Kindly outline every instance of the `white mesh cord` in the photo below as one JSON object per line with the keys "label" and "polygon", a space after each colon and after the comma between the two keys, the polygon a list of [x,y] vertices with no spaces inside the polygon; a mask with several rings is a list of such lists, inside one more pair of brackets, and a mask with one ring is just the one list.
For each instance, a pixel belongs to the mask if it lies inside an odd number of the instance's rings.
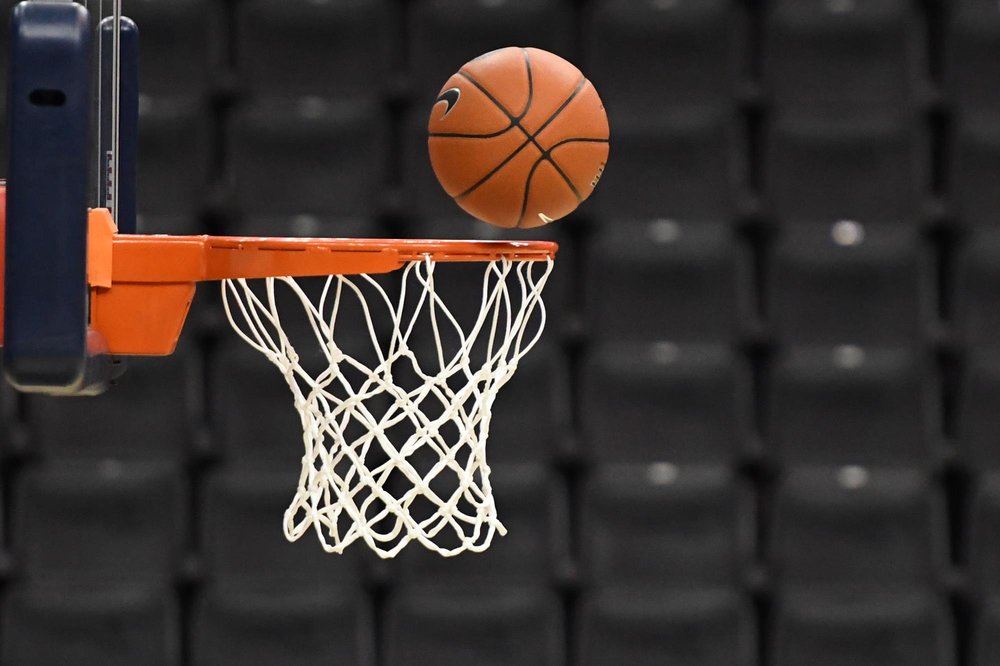
{"label": "white mesh cord", "polygon": [[[494,504],[486,455],[491,412],[498,391],[512,376],[520,359],[536,344],[545,326],[546,314],[541,295],[554,261],[516,261],[501,259],[484,264],[481,306],[474,321],[460,322],[435,291],[435,270],[445,270],[428,257],[403,267],[398,297],[393,298],[372,276],[331,276],[315,303],[292,277],[223,281],[223,301],[229,321],[240,336],[279,368],[292,392],[303,427],[304,456],[297,491],[284,516],[286,538],[296,540],[313,527],[326,551],[340,553],[359,538],[383,558],[395,557],[412,539],[445,556],[488,549],[495,533],[506,534]],[[290,288],[296,307],[301,306],[322,356],[322,368],[310,375],[283,327],[278,308],[278,290]],[[348,354],[334,339],[338,328],[363,325],[370,354]],[[420,330],[432,344],[413,349]],[[362,314],[343,314],[349,304]],[[381,331],[377,321],[388,321]]]}

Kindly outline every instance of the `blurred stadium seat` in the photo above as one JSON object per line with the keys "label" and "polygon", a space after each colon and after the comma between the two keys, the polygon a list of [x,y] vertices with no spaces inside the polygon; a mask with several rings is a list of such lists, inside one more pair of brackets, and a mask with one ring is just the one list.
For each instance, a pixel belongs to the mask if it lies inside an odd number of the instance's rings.
{"label": "blurred stadium seat", "polygon": [[575,640],[581,666],[602,666],[613,663],[626,663],[632,666],[654,666],[665,664],[680,666],[751,666],[757,663],[756,628],[749,602],[728,591],[711,589],[679,590],[648,587],[642,590],[611,588],[587,595],[581,603]]}
{"label": "blurred stadium seat", "polygon": [[432,101],[448,78],[468,61],[480,54],[512,45],[539,48],[566,55],[572,55],[573,33],[573,12],[570,0],[512,0],[469,2],[465,0],[412,0],[407,9],[410,46],[407,63],[416,102],[424,109]]}
{"label": "blurred stadium seat", "polygon": [[948,25],[945,79],[948,91],[957,107],[963,111],[1000,111],[1000,92],[993,83],[1000,75],[1000,67],[995,56],[1000,48],[1000,16],[995,5],[987,0],[956,0],[949,5],[950,20]]}
{"label": "blurred stadium seat", "polygon": [[[142,217],[171,216],[182,218],[187,224],[180,229],[168,229],[172,232],[194,228],[194,218],[204,205],[208,193],[206,182],[210,167],[211,151],[210,129],[205,115],[205,108],[198,99],[189,97],[151,97],[142,97],[140,105],[137,207]],[[169,230],[143,225],[143,233],[165,232]],[[178,155],[184,155],[185,169],[176,169]]]}
{"label": "blurred stadium seat", "polygon": [[972,654],[969,663],[975,666],[985,666],[996,662],[1000,655],[1000,597],[993,597],[981,608],[974,632]]}
{"label": "blurred stadium seat", "polygon": [[866,348],[851,345],[833,347],[795,348],[782,355],[775,363],[770,418],[770,431],[778,456],[784,461],[796,464],[930,465],[934,460],[935,447],[942,436],[940,411],[933,392],[927,361],[911,350]]}
{"label": "blurred stadium seat", "polygon": [[782,222],[798,221],[831,223],[843,219],[854,220],[866,225],[888,223],[911,224],[920,210],[921,192],[927,178],[927,165],[923,153],[926,143],[919,126],[897,113],[861,119],[829,118],[799,118],[788,114],[776,115],[768,132],[766,174],[768,193],[774,212]]}
{"label": "blurred stadium seat", "polygon": [[186,482],[177,466],[155,463],[101,461],[72,463],[52,463],[24,471],[18,481],[12,529],[21,570],[28,579],[43,581],[86,582],[144,581],[166,583],[177,575],[186,541]]}
{"label": "blurred stadium seat", "polygon": [[319,586],[311,589],[289,591],[277,589],[254,589],[238,590],[209,588],[195,606],[192,663],[199,666],[219,666],[264,663],[300,666],[322,663],[348,663],[358,666],[374,665],[373,613],[364,595],[358,591],[345,591]]}
{"label": "blurred stadium seat", "polygon": [[960,258],[956,275],[955,292],[956,324],[963,341],[975,347],[994,347],[1000,337],[1000,268],[997,258],[1000,254],[1000,231],[993,227],[976,229],[965,238],[959,252]]}
{"label": "blurred stadium seat", "polygon": [[613,219],[622,217],[653,218],[667,217],[695,221],[718,221],[728,219],[732,214],[741,165],[744,159],[742,137],[732,110],[707,107],[660,109],[655,116],[636,119],[625,116],[614,123],[612,152],[600,186],[593,194],[592,212],[601,222],[611,224]]}
{"label": "blurred stadium seat", "polygon": [[558,599],[546,589],[516,586],[492,587],[473,587],[435,589],[403,588],[389,599],[384,639],[385,663],[389,666],[422,666],[429,663],[455,666],[471,662],[485,666],[503,666],[515,662],[552,666],[564,663],[563,621]]}
{"label": "blurred stadium seat", "polygon": [[770,553],[777,579],[790,588],[814,588],[841,589],[864,588],[908,590],[933,583],[942,573],[947,554],[943,537],[947,528],[942,495],[925,473],[897,468],[887,469],[846,466],[842,467],[799,468],[788,472],[781,482],[774,498]]}
{"label": "blurred stadium seat", "polygon": [[305,0],[246,0],[236,4],[236,47],[240,73],[246,84],[256,93],[271,95],[338,95],[377,96],[384,94],[398,43],[399,19],[393,12],[390,0],[338,0],[330,3]]}
{"label": "blurred stadium seat", "polygon": [[924,66],[919,46],[919,20],[913,4],[905,0],[882,0],[862,3],[815,0],[774,0],[767,11],[765,77],[775,105],[789,112],[826,116],[848,113],[891,112],[904,107],[913,100],[916,84]]}
{"label": "blurred stadium seat", "polygon": [[994,470],[979,477],[972,491],[968,548],[973,595],[982,600],[1000,593],[1000,474]]}
{"label": "blurred stadium seat", "polygon": [[180,641],[181,632],[180,611],[177,601],[169,590],[153,586],[101,585],[87,585],[74,581],[59,585],[19,586],[5,593],[2,629],[4,638],[0,652],[0,661],[9,665],[73,664],[77,666],[177,666],[182,663]]}
{"label": "blurred stadium seat", "polygon": [[826,594],[804,593],[790,593],[782,596],[777,609],[773,665],[778,666],[797,666],[801,664],[813,664],[817,666],[953,666],[957,663],[954,651],[955,636],[945,603],[931,594],[915,592],[888,594],[883,592]]}
{"label": "blurred stadium seat", "polygon": [[968,354],[962,392],[964,398],[957,420],[957,441],[960,452],[971,467],[979,471],[991,471],[1000,467],[1000,442],[996,435],[995,418],[1000,405],[1000,351],[993,349],[978,349]]}
{"label": "blurred stadium seat", "polygon": [[34,438],[40,453],[60,461],[71,459],[97,461],[103,459],[184,461],[190,456],[195,436],[195,425],[198,408],[195,397],[201,390],[196,369],[198,357],[188,350],[181,350],[172,358],[128,358],[126,373],[120,378],[116,389],[95,398],[83,400],[68,400],[34,395],[26,402]]}
{"label": "blurred stadium seat", "polygon": [[1000,207],[1000,195],[993,185],[1000,166],[1000,108],[995,116],[966,117],[959,120],[954,131],[954,146],[950,174],[956,215],[960,222],[969,227],[987,226],[992,227],[998,224],[996,212]]}
{"label": "blurred stadium seat", "polygon": [[723,0],[686,0],[638,3],[625,0],[594,0],[588,8],[585,17],[586,72],[600,92],[611,113],[617,116],[656,115],[664,108],[687,106],[725,108],[731,106],[739,67],[739,48],[744,44],[746,24],[739,12]]}
{"label": "blurred stadium seat", "polygon": [[826,224],[790,224],[782,230],[774,246],[770,279],[770,308],[777,338],[785,344],[815,344],[908,345],[920,340],[933,313],[933,303],[928,303],[928,284],[932,279],[930,261],[917,228],[908,225],[892,226],[866,225],[850,220],[841,220]]}
{"label": "blurred stadium seat", "polygon": [[677,464],[728,464],[738,459],[746,445],[751,417],[750,407],[744,399],[751,374],[746,364],[727,347],[703,345],[678,345],[662,343],[605,343],[592,349],[583,363],[580,384],[581,427],[589,452],[601,463],[640,463],[669,462]]}
{"label": "blurred stadium seat", "polygon": [[376,212],[386,166],[387,128],[382,108],[369,100],[328,101],[314,96],[291,99],[260,99],[241,109],[234,120],[231,158],[234,169],[236,203],[241,210],[257,214],[292,213],[335,214],[347,217],[370,217]]}
{"label": "blurred stadium seat", "polygon": [[584,285],[590,329],[595,338],[627,341],[716,342],[727,343],[737,338],[742,307],[741,288],[744,268],[740,250],[727,225],[658,219],[651,221],[621,221],[608,225],[590,239],[585,257]]}
{"label": "blurred stadium seat", "polygon": [[[140,85],[142,94],[157,96],[189,96],[200,97],[206,95],[215,83],[214,77],[222,73],[224,58],[222,46],[216,36],[224,24],[220,6],[210,0],[130,0],[122,10],[139,25],[140,41]],[[104,13],[108,16],[110,5],[105,5]]]}
{"label": "blurred stadium seat", "polygon": [[600,584],[630,585],[637,588],[659,585],[680,588],[731,586],[738,584],[753,546],[752,531],[753,509],[740,482],[724,467],[687,467],[655,462],[649,465],[606,466],[595,469],[586,484],[581,501],[581,519],[583,527],[582,560],[588,579]]}

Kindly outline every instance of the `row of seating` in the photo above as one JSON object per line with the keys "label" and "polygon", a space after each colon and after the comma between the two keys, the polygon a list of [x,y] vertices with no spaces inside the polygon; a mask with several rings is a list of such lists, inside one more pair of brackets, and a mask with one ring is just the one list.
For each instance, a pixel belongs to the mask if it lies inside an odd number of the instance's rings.
{"label": "row of seating", "polygon": [[[782,220],[854,218],[867,222],[910,220],[922,212],[913,208],[930,179],[922,170],[929,144],[917,117],[895,117],[912,97],[916,31],[912,3],[892,0],[865,9],[845,0],[775,4],[765,47],[765,78],[776,82],[774,117],[767,142],[772,157],[766,178],[773,183],[773,210]],[[615,163],[594,202],[595,213],[632,215],[669,214],[683,219],[731,215],[746,146],[731,100],[736,46],[743,18],[726,3],[670,2],[670,7],[603,0],[585,14],[593,19],[593,55],[583,58],[615,114]],[[402,20],[384,0],[319,3],[249,0],[238,5],[236,35],[249,61],[247,77],[260,86],[256,96],[379,99],[386,63],[400,60],[384,54],[396,42]],[[369,190],[382,185],[388,129],[367,102],[357,105],[294,103],[248,110],[249,141],[234,140],[233,149],[249,148],[244,192],[277,192],[265,201],[284,210],[298,205],[304,213],[349,213],[359,198],[368,212],[377,205]],[[137,1],[134,13],[143,26],[143,91],[149,98],[143,120],[143,180],[158,186],[143,188],[144,212],[184,214],[196,203],[213,152],[199,119],[172,108],[171,98],[195,99],[206,84],[206,61],[220,59],[224,50],[210,37],[225,18],[218,3],[201,0],[165,3]],[[995,9],[978,0],[968,0],[954,11],[956,53],[950,61],[961,113],[955,135],[955,199],[961,216],[973,224],[992,224],[990,173],[996,162],[996,114],[1000,109],[988,84],[988,59],[977,60],[1000,36]],[[440,44],[451,43],[468,55],[470,27],[479,26],[486,33],[509,35],[513,25],[533,26],[546,39],[523,41],[566,51],[572,21],[559,19],[572,5],[562,0],[533,0],[495,10],[479,5],[440,0],[415,3],[410,11],[416,51],[408,60],[417,71],[418,89],[429,91],[416,102],[412,129],[422,127],[428,98],[464,57],[441,51]],[[424,197],[420,175],[413,208],[418,212],[435,212],[435,206],[453,210],[445,197]],[[305,187],[303,193],[276,185],[312,182],[324,178],[328,188]],[[661,172],[650,170],[648,156],[689,155],[687,159],[651,160],[666,165]],[[327,170],[338,153],[351,159],[330,181]],[[371,57],[359,66],[355,41],[362,35]],[[843,111],[845,102],[872,112],[859,119]],[[308,147],[325,156],[318,165],[299,156]],[[178,146],[189,159],[190,169],[174,169]],[[828,114],[801,114],[802,106],[830,109]],[[357,191],[352,175],[373,179]],[[423,34],[435,34],[433,51],[424,46]],[[257,214],[258,202],[240,199],[239,203]],[[264,150],[263,160],[252,160],[255,142]],[[566,24],[566,35],[558,39],[551,27]],[[270,187],[255,188],[255,173]],[[327,59],[315,58],[317,51],[332,50]],[[254,136],[254,125],[272,130]],[[316,139],[317,132],[328,135],[330,143]],[[463,39],[443,39],[451,31]],[[657,109],[651,118],[640,109]],[[166,167],[157,170],[157,154]]]}
{"label": "row of seating", "polygon": [[[305,214],[368,218],[384,211],[383,196],[396,176],[390,173],[390,125],[385,107],[369,98],[330,101],[320,97],[264,98],[240,107],[229,121],[224,137],[212,132],[205,107],[187,98],[151,97],[143,100],[140,147],[140,210],[146,214],[194,215],[205,202],[216,141],[224,141],[231,202],[246,216]],[[802,120],[776,114],[765,132],[763,174],[765,207],[782,226],[854,220],[867,226],[897,225],[913,226],[926,214],[920,203],[930,189],[929,159],[930,139],[916,118],[886,116],[870,119]],[[602,184],[585,210],[594,219],[669,217],[682,220],[727,220],[737,215],[749,185],[744,175],[748,137],[739,127],[735,115],[697,108],[638,122],[615,118],[613,155]],[[955,127],[948,196],[958,220],[968,227],[995,226],[996,193],[991,185],[1000,156],[1000,118],[965,119]],[[426,108],[420,107],[403,121],[401,185],[409,212],[419,216],[449,216],[457,210],[435,181],[427,158],[425,140]],[[176,169],[178,153],[184,153],[189,168]]]}
{"label": "row of seating", "polygon": [[[696,666],[794,666],[800,664],[878,664],[882,666],[955,666],[956,631],[944,598],[924,591],[892,594],[845,591],[792,593],[777,597],[766,634],[770,658],[758,662],[758,626],[749,600],[726,590],[705,589],[688,593],[609,587],[587,593],[568,619],[558,596],[551,591],[534,587],[453,589],[440,585],[435,588],[402,588],[388,595],[379,609],[365,593],[350,589],[275,590],[206,588],[197,594],[192,609],[188,663],[218,665],[256,663],[308,664],[342,661],[360,666],[383,663],[393,666],[474,661],[485,666],[499,666],[514,661],[551,666],[566,663],[567,643],[576,663],[591,666],[624,661],[641,666],[666,663]],[[140,663],[167,666],[181,663],[181,614],[177,598],[168,590],[143,585],[87,589],[86,585],[18,585],[4,599],[2,626],[5,638],[0,654],[5,664],[50,663],[111,666]],[[1000,628],[1000,600],[993,598],[977,614],[969,665],[988,666],[1000,658],[996,637]],[[375,624],[379,625],[381,640],[375,640]]]}
{"label": "row of seating", "polygon": [[[237,5],[231,35],[233,58],[212,37],[227,18],[222,3],[206,0],[162,3],[145,0],[128,9],[142,27],[146,56],[143,61],[144,83],[152,93],[199,92],[210,84],[205,72],[235,70],[256,90],[298,94],[338,94],[382,91],[387,75],[399,68],[410,73],[416,90],[433,91],[471,55],[514,43],[540,47],[579,58],[610,103],[635,111],[684,104],[729,104],[750,66],[750,17],[725,1],[660,0],[644,3],[604,0],[593,1],[579,16],[569,0],[525,0],[515,3],[467,3],[456,0],[420,0],[409,3],[402,12],[389,0],[346,0],[335,2],[248,0]],[[782,1],[769,3],[763,16],[762,74],[766,90],[780,106],[827,114],[860,109],[894,109],[920,99],[930,69],[924,41],[924,23],[940,19],[923,16],[916,5],[905,0],[884,0],[874,4],[840,0]],[[984,0],[962,0],[946,7],[944,85],[963,107],[1000,109],[1000,100],[995,93],[992,50],[1000,43],[1000,20],[994,5]],[[409,49],[400,49],[401,34],[409,35]],[[582,42],[576,40],[576,25],[583,24]]]}
{"label": "row of seating", "polygon": [[[667,461],[676,464],[729,464],[755,454],[759,418],[763,431],[763,454],[781,464],[840,464],[937,466],[947,452],[941,377],[933,358],[913,349],[848,345],[791,348],[773,358],[761,383],[755,386],[750,362],[724,345],[656,343],[611,343],[596,345],[582,358],[575,392],[564,353],[550,345],[534,350],[499,397],[490,438],[490,458],[496,462],[549,461],[569,453],[599,463]],[[24,426],[29,449],[55,459],[186,460],[211,453],[236,464],[255,466],[278,461],[295,466],[299,458],[300,423],[287,387],[277,371],[254,351],[232,343],[211,356],[207,396],[201,389],[202,358],[189,350],[169,359],[132,359],[119,387],[87,403],[34,396],[27,400]],[[1000,465],[1000,451],[994,437],[1000,381],[1000,354],[986,349],[968,353],[954,424],[954,446],[961,459],[982,469]],[[7,429],[21,423],[7,408]],[[765,407],[755,411],[756,392]],[[266,411],[268,419],[251,418]]]}
{"label": "row of seating", "polygon": [[[583,585],[662,585],[677,589],[742,586],[758,553],[765,553],[768,572],[779,589],[835,589],[840,586],[902,590],[945,585],[955,557],[964,560],[975,598],[1000,590],[1000,475],[983,474],[971,488],[969,525],[957,552],[952,553],[943,491],[927,474],[911,469],[856,466],[796,467],[785,472],[774,487],[768,515],[757,517],[752,487],[725,468],[652,463],[647,465],[601,466],[586,474],[571,510],[566,486],[542,466],[495,464],[492,480],[501,517],[510,531],[487,554],[444,561],[417,548],[407,550],[391,567],[392,578],[405,582],[467,581],[500,585],[516,581],[543,584],[565,580],[575,560]],[[17,575],[31,581],[173,582],[194,570],[190,552],[198,553],[206,580],[224,586],[268,583],[288,587],[361,585],[373,566],[362,546],[339,558],[326,555],[311,536],[293,544],[284,541],[281,518],[294,490],[297,468],[209,473],[197,491],[202,500],[197,521],[190,517],[192,490],[176,465],[103,461],[98,463],[51,463],[24,470],[13,490],[10,550]],[[573,545],[568,530],[570,512],[581,529]],[[766,540],[755,546],[758,521],[767,521]]]}

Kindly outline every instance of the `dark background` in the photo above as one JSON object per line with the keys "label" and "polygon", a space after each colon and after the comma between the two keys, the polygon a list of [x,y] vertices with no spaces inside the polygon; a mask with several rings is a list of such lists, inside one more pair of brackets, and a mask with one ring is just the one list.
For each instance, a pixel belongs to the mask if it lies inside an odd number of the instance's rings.
{"label": "dark background", "polygon": [[[220,315],[216,289],[203,287],[176,357],[133,360],[120,385],[99,399],[47,399],[2,393],[3,584],[0,590],[0,664],[185,664],[823,666],[986,666],[1000,663],[1000,192],[1000,7],[995,0],[779,0],[741,3],[722,0],[126,0],[143,33],[140,205],[144,232],[346,236],[541,237],[563,242],[549,296],[550,328],[497,405],[489,452],[500,515],[511,531],[486,554],[443,560],[414,545],[393,562],[378,561],[359,543],[344,556],[325,555],[314,537],[285,544],[280,522],[298,475],[301,428],[275,368],[241,344]],[[598,192],[573,216],[532,234],[500,232],[462,216],[432,180],[423,130],[430,105],[445,78],[473,56],[507,44],[547,48],[579,63],[605,100],[612,127],[611,156]],[[472,298],[457,280],[441,287],[455,299]]]}

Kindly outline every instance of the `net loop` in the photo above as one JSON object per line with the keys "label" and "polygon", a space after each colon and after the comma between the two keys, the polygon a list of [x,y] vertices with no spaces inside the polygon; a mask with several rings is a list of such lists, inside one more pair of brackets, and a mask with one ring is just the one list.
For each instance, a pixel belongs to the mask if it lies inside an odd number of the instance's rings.
{"label": "net loop", "polygon": [[[223,281],[222,290],[226,315],[238,335],[279,369],[290,389],[302,423],[304,452],[297,490],[284,516],[284,535],[293,541],[314,530],[326,552],[340,553],[359,539],[383,558],[392,558],[413,540],[444,556],[488,549],[495,534],[506,534],[495,507],[486,452],[493,405],[498,392],[512,377],[521,358],[539,341],[547,319],[541,296],[554,262],[501,259],[485,262],[479,311],[469,322],[461,322],[434,287],[438,263],[429,255],[402,268],[396,296],[370,275],[328,277],[318,297],[310,297],[299,282],[289,277]],[[279,312],[291,302],[308,320],[306,341],[292,340]],[[356,331],[361,323],[363,346],[348,350],[338,342],[338,331]],[[306,363],[312,356],[297,351],[295,345],[319,343],[319,362]]]}

